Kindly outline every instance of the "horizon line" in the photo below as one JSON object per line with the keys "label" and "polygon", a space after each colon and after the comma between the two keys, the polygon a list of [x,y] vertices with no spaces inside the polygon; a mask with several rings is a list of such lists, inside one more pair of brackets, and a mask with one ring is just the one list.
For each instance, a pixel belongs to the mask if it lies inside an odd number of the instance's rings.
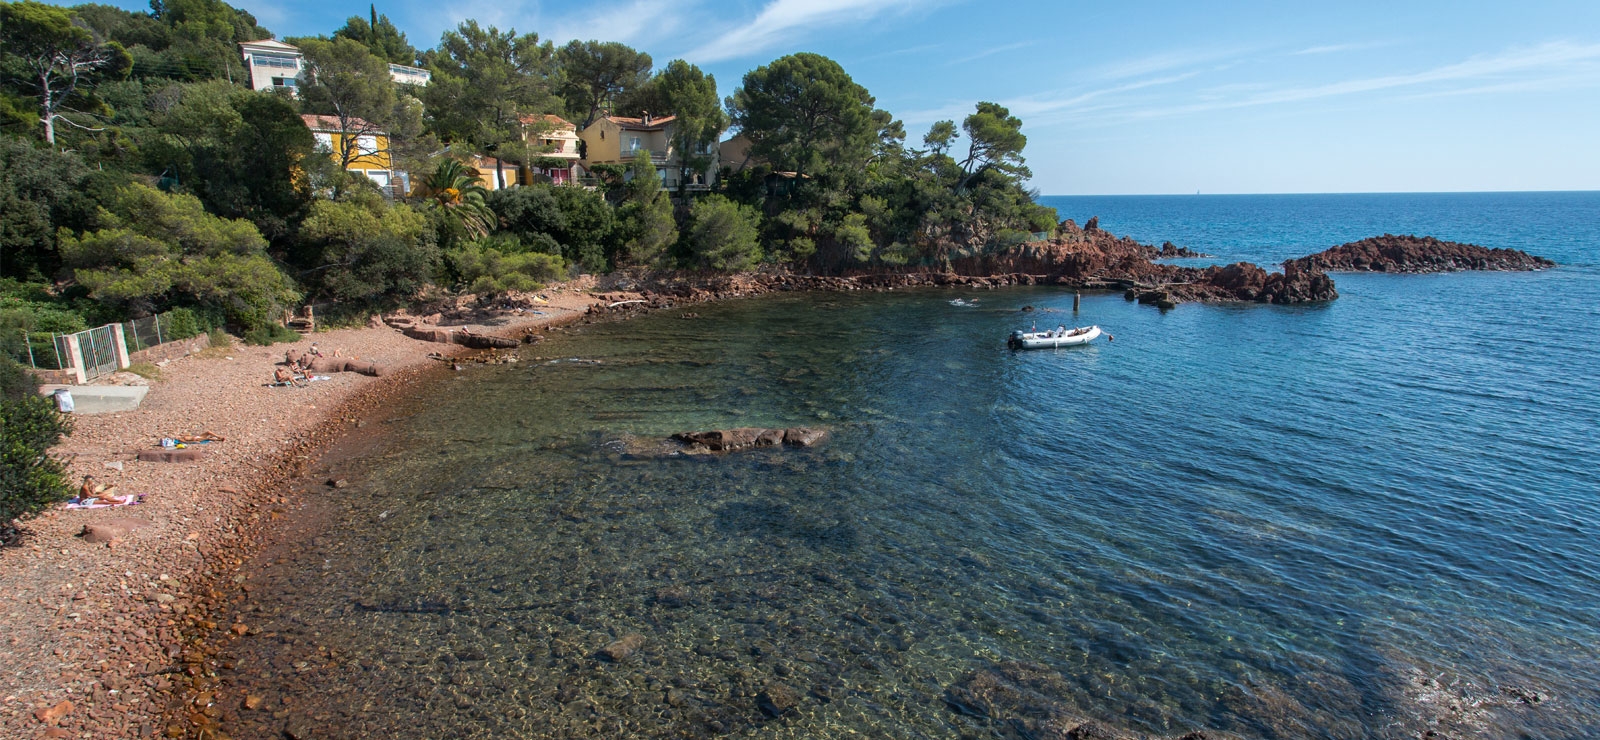
{"label": "horizon line", "polygon": [[1054,194],[1041,193],[1038,197],[1197,197],[1224,196],[1321,195],[1457,195],[1480,194],[1576,194],[1589,193],[1600,194],[1600,188],[1593,189],[1562,189],[1552,190],[1536,189],[1514,190],[1441,190],[1389,191],[1296,191],[1274,192],[1228,192],[1204,193],[1197,191],[1193,193],[1181,192],[1155,193],[1098,193]]}

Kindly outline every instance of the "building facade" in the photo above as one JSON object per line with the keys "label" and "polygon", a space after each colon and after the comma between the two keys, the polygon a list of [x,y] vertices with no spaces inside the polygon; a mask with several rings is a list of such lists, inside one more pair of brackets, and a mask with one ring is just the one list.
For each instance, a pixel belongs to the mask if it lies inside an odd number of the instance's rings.
{"label": "building facade", "polygon": [[719,158],[716,142],[709,143],[703,151],[690,153],[690,157],[705,157],[709,164],[703,169],[689,167],[683,154],[677,151],[671,140],[676,124],[676,116],[652,117],[648,112],[639,118],[608,116],[599,118],[579,135],[584,144],[585,154],[582,164],[586,167],[597,165],[630,165],[639,153],[647,153],[656,169],[664,187],[675,191],[682,182],[688,189],[709,189],[715,182]]}
{"label": "building facade", "polygon": [[[334,116],[302,115],[302,119],[316,140],[318,149],[345,166],[346,171],[368,177],[387,192],[397,189],[404,191],[404,184],[393,170],[388,133],[377,129],[361,119],[352,120],[348,130],[341,126],[340,119]],[[346,141],[350,142],[351,160],[343,163]]]}
{"label": "building facade", "polygon": [[259,90],[285,89],[291,94],[296,94],[300,77],[305,68],[304,56],[297,47],[272,39],[239,43],[245,66],[249,73],[250,89]]}
{"label": "building facade", "polygon": [[531,158],[535,164],[529,166],[531,179],[542,177],[557,185],[568,185],[576,182],[580,157],[580,140],[575,125],[558,116],[546,114],[524,116],[520,119],[524,127],[524,139],[527,146],[536,152]]}
{"label": "building facade", "polygon": [[[245,66],[250,73],[250,89],[259,90],[285,89],[297,96],[299,82],[307,67],[303,54],[298,47],[273,39],[239,43]],[[391,78],[396,84],[418,86],[426,86],[431,80],[431,71],[422,68],[390,63],[388,69]]]}

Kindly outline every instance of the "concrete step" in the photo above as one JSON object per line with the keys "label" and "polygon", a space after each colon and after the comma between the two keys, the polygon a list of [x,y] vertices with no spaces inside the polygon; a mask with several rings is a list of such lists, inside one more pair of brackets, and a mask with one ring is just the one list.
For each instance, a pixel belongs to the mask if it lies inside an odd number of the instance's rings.
{"label": "concrete step", "polygon": [[74,401],[74,414],[92,414],[109,413],[137,410],[150,389],[145,386],[91,386],[69,385],[42,385],[39,389],[41,395],[51,396],[57,389],[67,389]]}

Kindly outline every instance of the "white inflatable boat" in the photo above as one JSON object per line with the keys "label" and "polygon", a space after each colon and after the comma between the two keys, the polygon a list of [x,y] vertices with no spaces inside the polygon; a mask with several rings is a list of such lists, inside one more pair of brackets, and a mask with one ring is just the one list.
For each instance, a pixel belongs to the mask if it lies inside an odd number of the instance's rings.
{"label": "white inflatable boat", "polygon": [[1030,332],[1016,331],[1011,334],[1006,344],[1013,349],[1035,349],[1068,347],[1088,344],[1102,335],[1102,330],[1097,326],[1079,327],[1070,329],[1063,326],[1055,330]]}

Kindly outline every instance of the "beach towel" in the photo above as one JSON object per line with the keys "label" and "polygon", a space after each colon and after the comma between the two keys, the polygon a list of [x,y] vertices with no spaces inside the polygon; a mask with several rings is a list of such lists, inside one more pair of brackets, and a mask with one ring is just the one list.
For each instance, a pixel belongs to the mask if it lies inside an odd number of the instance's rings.
{"label": "beach towel", "polygon": [[143,503],[143,494],[130,494],[130,495],[109,497],[117,503],[108,503],[103,500],[90,499],[86,502],[79,497],[75,497],[64,503],[64,508],[71,509],[97,509],[139,504]]}

